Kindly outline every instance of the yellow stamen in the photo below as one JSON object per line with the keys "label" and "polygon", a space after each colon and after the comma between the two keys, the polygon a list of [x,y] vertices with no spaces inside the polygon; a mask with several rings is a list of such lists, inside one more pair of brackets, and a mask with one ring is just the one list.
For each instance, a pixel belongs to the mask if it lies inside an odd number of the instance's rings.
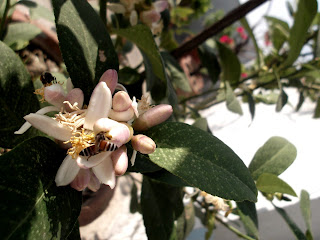
{"label": "yellow stamen", "polygon": [[68,149],[68,151],[67,153],[72,156],[73,159],[77,158],[82,150],[88,147],[93,145],[95,142],[95,136],[93,132],[91,131],[86,133],[84,129],[82,127],[81,131],[82,130],[81,132],[74,132],[72,137],[68,141],[64,142],[65,144],[70,143],[72,144],[72,147]]}

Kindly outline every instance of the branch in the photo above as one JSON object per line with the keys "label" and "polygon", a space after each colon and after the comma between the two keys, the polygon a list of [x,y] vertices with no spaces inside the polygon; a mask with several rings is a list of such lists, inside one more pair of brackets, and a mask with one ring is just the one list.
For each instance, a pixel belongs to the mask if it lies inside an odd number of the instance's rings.
{"label": "branch", "polygon": [[249,1],[244,4],[243,4],[229,12],[225,17],[215,23],[210,27],[206,29],[191,39],[172,51],[171,54],[177,59],[181,57],[186,53],[194,49],[203,43],[209,38],[215,35],[220,32],[227,27],[231,25],[238,20],[242,18],[248,13],[268,0],[249,0]]}

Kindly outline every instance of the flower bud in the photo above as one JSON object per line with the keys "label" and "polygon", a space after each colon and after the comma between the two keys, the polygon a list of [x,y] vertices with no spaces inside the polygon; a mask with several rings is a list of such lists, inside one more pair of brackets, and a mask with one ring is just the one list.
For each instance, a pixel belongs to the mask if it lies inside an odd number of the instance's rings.
{"label": "flower bud", "polygon": [[131,26],[133,26],[137,25],[138,21],[138,16],[136,11],[134,9],[132,12],[131,10],[130,16],[130,20],[129,18]]}
{"label": "flower bud", "polygon": [[111,158],[113,162],[115,173],[118,177],[119,176],[123,175],[126,171],[128,166],[128,162],[127,149],[125,145],[122,146],[114,152],[112,153]]}
{"label": "flower bud", "polygon": [[133,119],[134,115],[135,114],[133,109],[132,108],[128,108],[127,110],[120,112],[116,111],[115,112],[112,108],[109,113],[109,118],[110,118],[117,121],[122,122],[127,122],[132,119]]}
{"label": "flower bud", "polygon": [[168,8],[168,2],[164,0],[160,0],[153,3],[153,4],[155,8],[155,10],[159,13],[163,11],[167,8]]}
{"label": "flower bud", "polygon": [[66,96],[62,87],[60,84],[53,84],[53,85],[45,87],[44,90],[44,97],[46,101],[55,106],[60,108],[61,107],[62,107]]}
{"label": "flower bud", "polygon": [[[83,105],[84,97],[84,95],[81,89],[79,88],[74,88],[68,93],[65,99],[67,101],[72,105],[77,102],[78,104],[77,106],[81,109]],[[64,106],[67,112],[69,112],[73,111],[69,106],[68,104],[64,104]]]}
{"label": "flower bud", "polygon": [[132,137],[131,141],[133,148],[143,154],[150,154],[154,152],[156,148],[156,145],[154,141],[150,138],[144,135],[140,134]]}
{"label": "flower bud", "polygon": [[141,12],[140,17],[142,22],[146,24],[155,23],[153,22],[158,22],[161,18],[160,12],[159,14],[156,10],[147,10],[149,11],[145,11]]}
{"label": "flower bud", "polygon": [[112,69],[109,69],[101,76],[100,81],[105,82],[109,88],[112,94],[113,93],[114,93],[116,87],[118,83],[118,75],[116,70]]}
{"label": "flower bud", "polygon": [[70,184],[71,187],[79,191],[81,191],[85,188],[86,188],[90,180],[91,176],[90,170],[84,169],[80,169],[80,170],[75,178]]}
{"label": "flower bud", "polygon": [[140,131],[144,131],[165,121],[170,117],[173,111],[172,106],[170,105],[164,104],[160,104],[150,109],[146,112],[141,115],[134,121],[133,125],[132,125],[134,129]]}
{"label": "flower bud", "polygon": [[114,111],[121,112],[127,110],[132,105],[132,101],[129,96],[127,92],[123,91],[118,91],[120,92],[115,93],[114,97],[113,95],[112,106]]}

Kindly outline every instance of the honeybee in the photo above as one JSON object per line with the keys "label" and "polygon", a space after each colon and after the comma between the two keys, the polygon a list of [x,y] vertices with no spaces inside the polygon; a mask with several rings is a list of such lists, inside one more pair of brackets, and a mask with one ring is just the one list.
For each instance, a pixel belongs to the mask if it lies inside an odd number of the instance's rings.
{"label": "honeybee", "polygon": [[46,85],[52,83],[54,84],[57,83],[56,77],[54,77],[51,73],[47,72],[43,72],[40,77],[40,79],[43,85]]}
{"label": "honeybee", "polygon": [[95,137],[95,144],[88,147],[82,150],[82,151],[78,154],[82,156],[86,156],[90,157],[95,155],[101,152],[108,151],[114,151],[119,148],[117,146],[117,145],[109,141],[111,140],[105,136],[105,132],[99,132]]}

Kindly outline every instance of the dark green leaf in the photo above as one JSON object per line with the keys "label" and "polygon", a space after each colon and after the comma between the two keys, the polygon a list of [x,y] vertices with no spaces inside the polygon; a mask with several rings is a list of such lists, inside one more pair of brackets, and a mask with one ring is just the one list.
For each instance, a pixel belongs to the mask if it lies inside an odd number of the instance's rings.
{"label": "dark green leaf", "polygon": [[205,240],[209,240],[211,237],[215,226],[216,218],[215,220],[216,214],[215,212],[207,211],[206,214],[207,217],[206,222],[206,226],[207,230],[205,234]]}
{"label": "dark green leaf", "polygon": [[39,108],[39,103],[35,94],[31,78],[25,67],[19,57],[6,45],[2,42],[0,42],[0,51],[1,55],[0,62],[0,111],[0,146],[6,148],[12,148],[21,141],[36,135],[39,132],[34,129],[31,129],[22,135],[14,135],[14,132],[19,129],[24,122],[23,117],[31,112],[36,112]]}
{"label": "dark green leaf", "polygon": [[320,118],[320,97],[317,98],[316,107],[314,113],[313,118]]}
{"label": "dark green leaf", "polygon": [[246,92],[246,95],[248,99],[249,110],[251,115],[252,120],[254,119],[255,113],[255,100],[253,96],[250,92]]}
{"label": "dark green leaf", "polygon": [[176,228],[177,236],[177,240],[184,240],[193,229],[195,222],[195,213],[194,206],[192,201],[189,201],[185,206],[183,214],[177,219]]}
{"label": "dark green leaf", "polygon": [[290,31],[288,23],[279,19],[274,17],[267,16],[265,17],[269,25],[269,32],[273,46],[278,52],[286,40],[287,41],[289,37],[289,31]]}
{"label": "dark green leaf", "polygon": [[54,8],[55,19],[61,52],[69,74],[75,87],[81,88],[84,93],[86,103],[88,103],[89,99],[94,87],[98,82],[102,74],[108,69],[114,69],[118,70],[118,59],[111,40],[105,26],[100,18],[90,4],[85,0],[53,0],[52,4]]}
{"label": "dark green leaf", "polygon": [[171,81],[175,89],[178,88],[184,91],[185,92],[191,92],[192,90],[190,86],[189,81],[186,76],[183,70],[173,56],[169,55],[171,54],[167,52],[161,52],[161,55],[166,66],[169,72]]}
{"label": "dark green leaf", "polygon": [[232,50],[227,47],[219,42],[216,42],[218,48],[220,61],[222,69],[223,75],[223,79],[230,82],[231,85],[235,85],[239,83],[241,72],[241,68],[240,63],[238,57],[234,54]]}
{"label": "dark green leaf", "polygon": [[290,31],[289,42],[290,50],[287,58],[283,64],[284,67],[292,65],[296,59],[297,59],[304,44],[308,33],[308,30],[317,12],[317,0],[302,0],[304,1],[299,1],[297,11],[294,17],[294,23]]}
{"label": "dark green leaf", "polygon": [[249,166],[249,169],[252,175],[253,179],[257,180],[261,174],[265,173],[269,173],[277,175],[281,174],[283,172],[292,164],[296,157],[297,151],[294,145],[285,139],[281,137],[272,137],[261,147],[258,150],[255,154],[254,157]]}
{"label": "dark green leaf", "polygon": [[243,112],[240,104],[229,83],[229,82],[226,81],[225,83],[226,85],[226,100],[227,108],[232,112],[236,113],[240,115],[243,115]]}
{"label": "dark green leaf", "polygon": [[282,110],[282,109],[286,104],[288,100],[288,96],[283,89],[282,91],[281,89],[281,92],[278,98],[276,106],[276,111],[279,112]]}
{"label": "dark green leaf", "polygon": [[29,23],[25,23],[21,22],[19,23],[13,23],[9,24],[7,29],[7,33],[3,41],[6,44],[11,48],[16,51],[20,50],[24,48],[28,45],[30,40],[34,39],[37,35],[41,33],[41,30],[37,27],[36,26]]}
{"label": "dark green leaf", "polygon": [[268,173],[262,173],[257,180],[256,185],[259,191],[266,193],[274,194],[275,193],[283,193],[291,195],[297,197],[296,193],[295,192],[291,187],[291,186],[276,176],[276,175]]}
{"label": "dark green leaf", "polygon": [[81,193],[69,187],[57,187],[54,181],[56,173],[61,163],[65,156],[65,151],[61,150],[54,142],[44,137],[38,137],[23,142],[11,151],[0,157],[0,178],[1,194],[0,209],[2,214],[1,221],[2,230],[1,234],[3,239],[28,239],[32,240],[43,239],[66,239],[71,232],[75,225],[81,208],[82,197]]}
{"label": "dark green leaf", "polygon": [[183,123],[171,122],[166,122],[150,129],[145,133],[156,142],[157,146],[155,153],[149,155],[151,161],[164,168],[168,171],[181,178],[189,184],[213,195],[228,199],[239,201],[247,200],[252,201],[256,201],[256,188],[248,170],[242,161],[230,148],[217,138],[212,135],[197,128]]}
{"label": "dark green leaf", "polygon": [[304,190],[301,190],[300,199],[300,207],[302,215],[306,224],[307,229],[312,240],[312,234],[311,225],[312,227],[311,220],[311,216],[310,201],[310,197],[308,192]]}
{"label": "dark green leaf", "polygon": [[244,225],[246,230],[249,235],[255,237],[255,239],[259,239],[258,223],[258,219],[257,214],[256,207],[254,203],[248,201],[245,201],[241,202],[237,202],[238,212],[240,218]]}
{"label": "dark green leaf", "polygon": [[130,209],[130,213],[134,213],[139,211],[140,209],[140,205],[138,201],[138,196],[137,187],[135,183],[133,181],[131,192]]}
{"label": "dark green leaf", "polygon": [[182,192],[180,188],[170,186],[166,184],[161,184],[144,177],[143,180],[141,196],[141,207],[145,226],[148,239],[153,240],[157,240],[170,239],[170,236],[175,235],[174,231],[174,220],[178,218],[181,214],[183,210],[182,196]]}
{"label": "dark green leaf", "polygon": [[137,83],[140,79],[140,73],[137,72],[137,70],[127,67],[125,67],[120,70],[119,71],[119,82],[122,84],[129,85]]}
{"label": "dark green leaf", "polygon": [[299,101],[297,105],[295,110],[298,111],[299,111],[301,107],[304,102],[305,98],[304,95],[304,91],[300,91],[299,97]]}
{"label": "dark green leaf", "polygon": [[209,47],[206,43],[203,43],[198,49],[199,56],[202,64],[202,66],[206,68],[209,74],[210,78],[214,85],[217,81],[218,81],[221,70],[220,65],[217,58],[215,53],[214,52],[213,48]]}
{"label": "dark green leaf", "polygon": [[164,169],[161,169],[161,170],[154,172],[148,173],[144,173],[144,175],[149,177],[160,182],[168,184],[173,186],[180,187],[189,186],[187,185],[190,185],[180,178],[176,176]]}
{"label": "dark green leaf", "polygon": [[293,233],[294,233],[295,237],[299,240],[307,240],[305,236],[301,230],[296,224],[290,217],[286,212],[284,209],[276,207],[277,206],[273,205],[278,213],[279,213],[288,225]]}

